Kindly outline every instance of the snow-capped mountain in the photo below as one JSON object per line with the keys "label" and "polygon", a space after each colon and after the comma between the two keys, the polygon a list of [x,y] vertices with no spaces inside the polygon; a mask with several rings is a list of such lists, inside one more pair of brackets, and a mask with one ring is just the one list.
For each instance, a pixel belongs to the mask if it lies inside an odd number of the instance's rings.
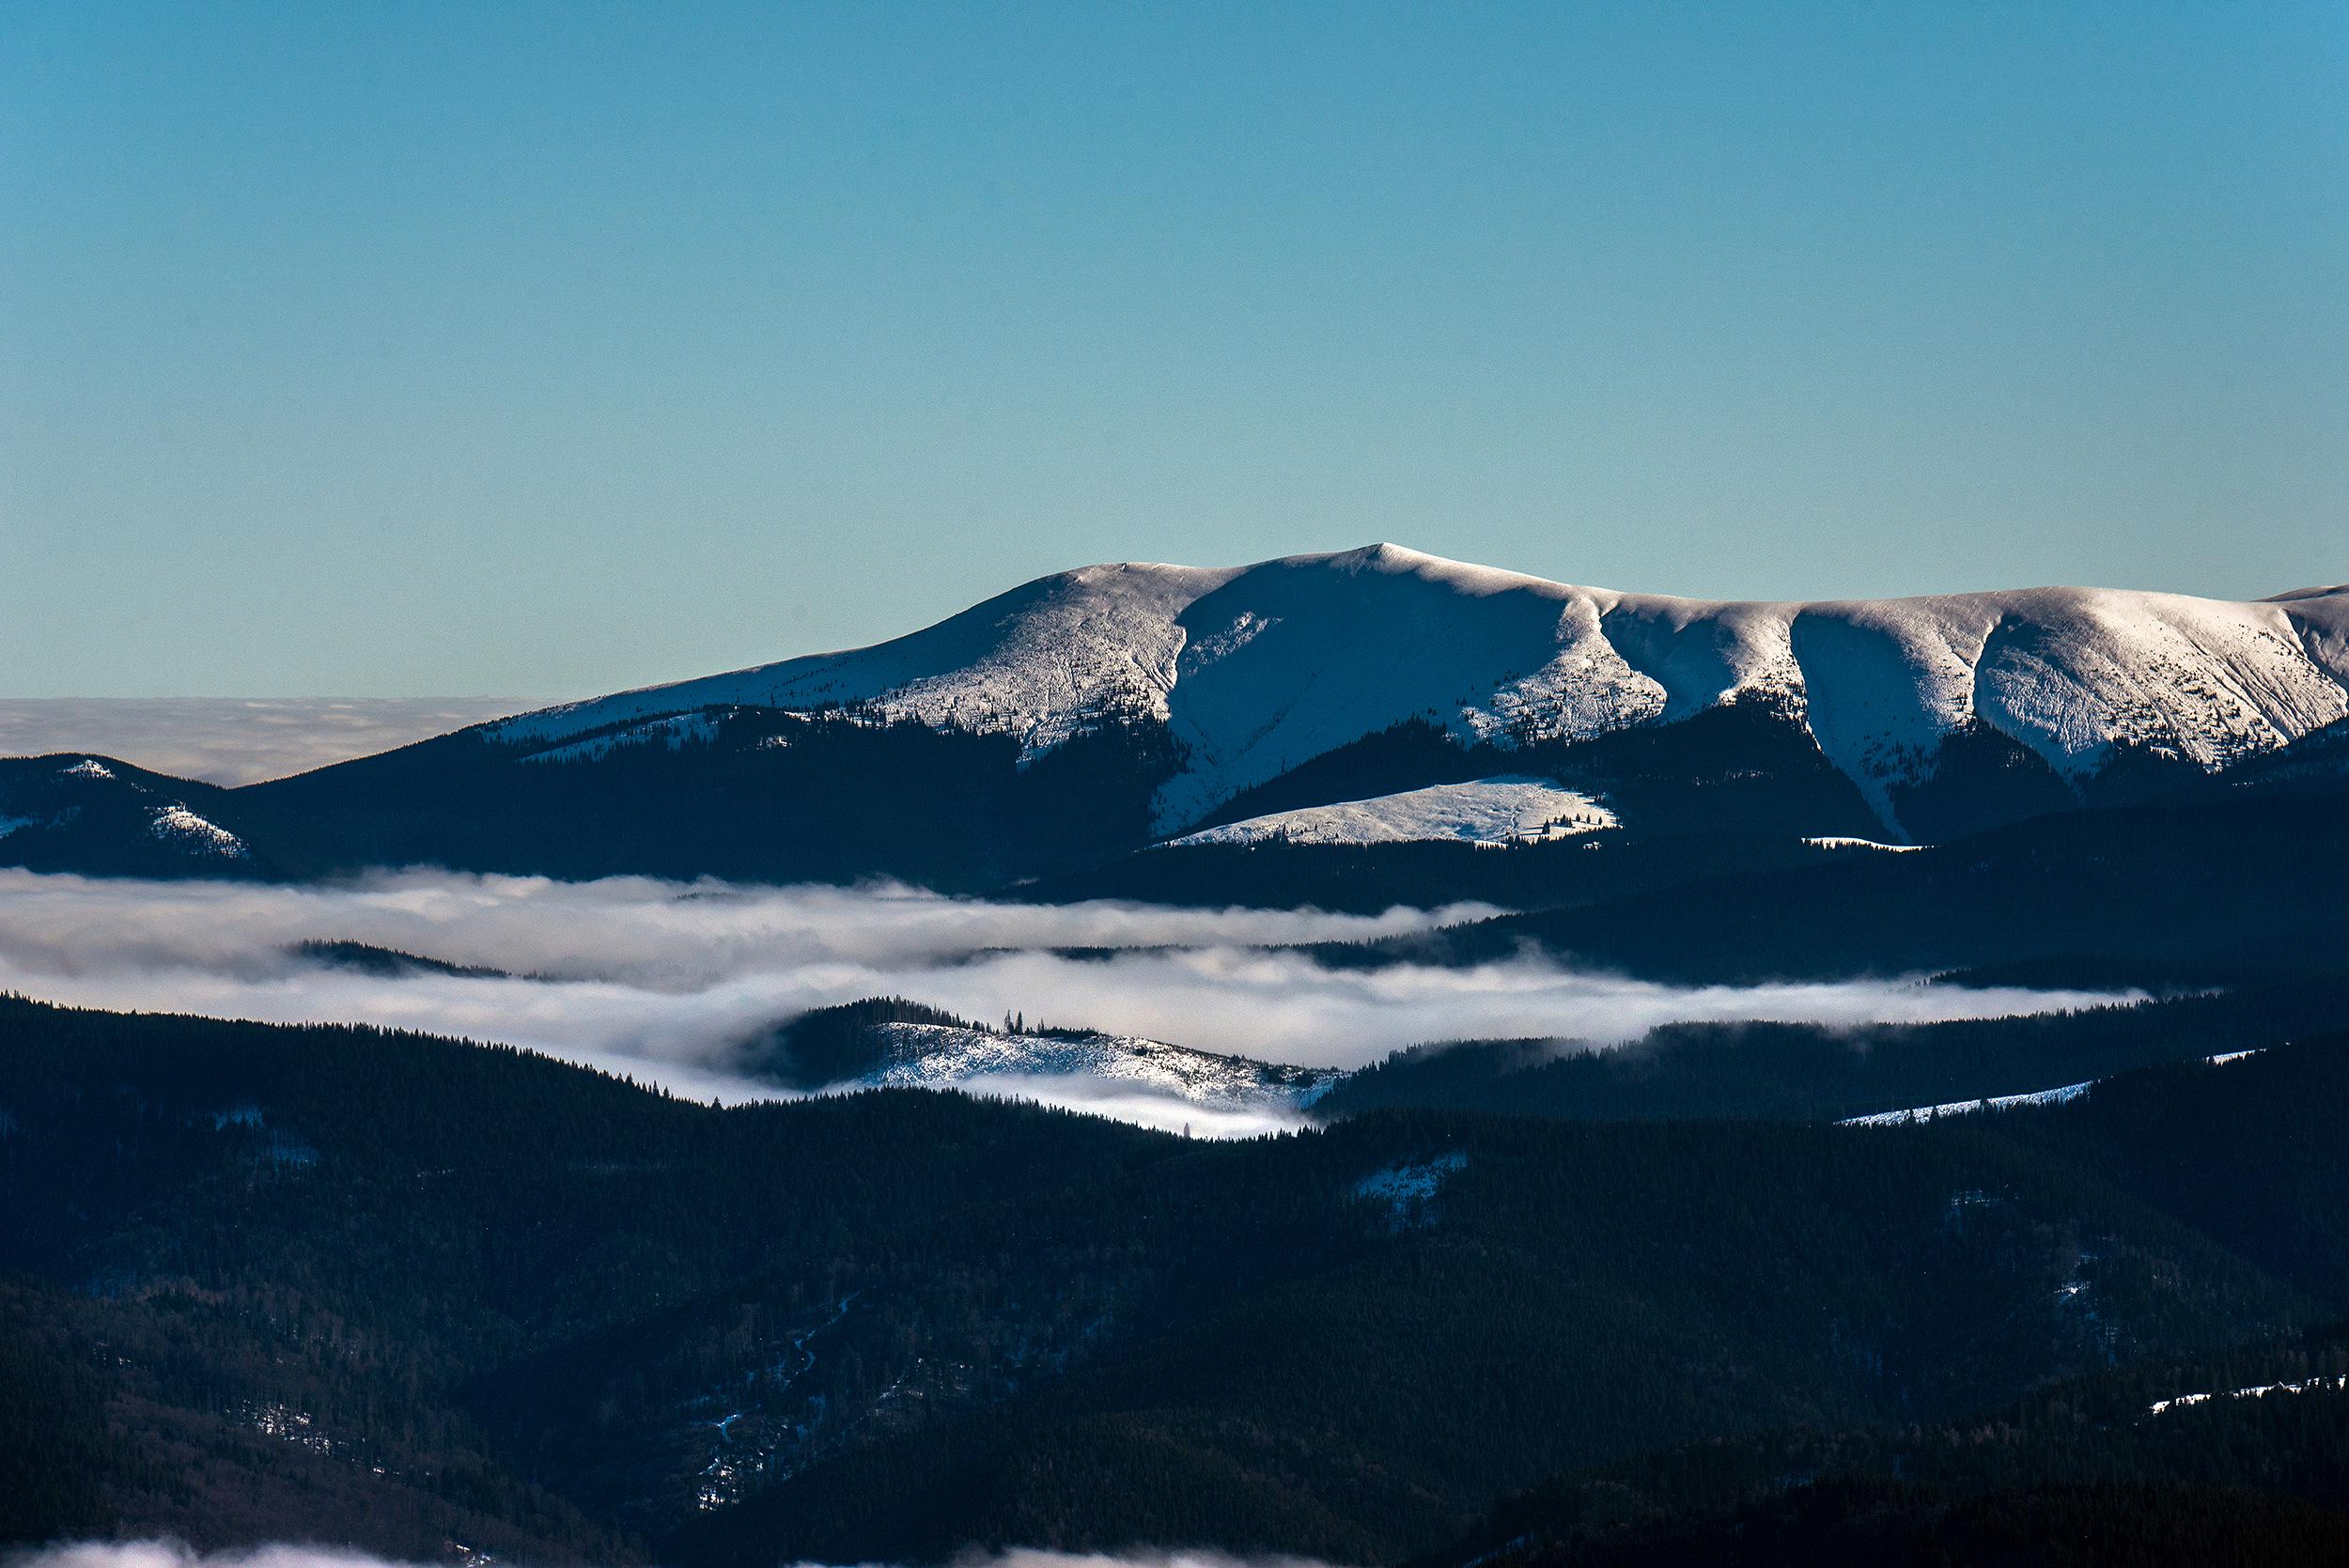
{"label": "snow-capped mountain", "polygon": [[1903,792],[1928,784],[1953,758],[1952,742],[2019,748],[2076,789],[2127,755],[2146,755],[2213,772],[2349,717],[2349,584],[2240,603],[2123,590],[2046,588],[1874,601],[1807,603],[1704,601],[1579,587],[1383,545],[1219,569],[1138,564],[1092,567],[1038,580],[918,632],[867,648],[818,655],[545,709],[488,727],[488,738],[546,754],[593,735],[632,739],[628,723],[734,706],[806,710],[829,706],[1017,739],[1024,764],[1113,719],[1163,724],[1183,758],[1149,801],[1156,834],[1182,834],[1239,795],[1316,757],[1407,721],[1423,721],[1461,745],[1506,753],[1661,726],[1758,698],[1799,726],[1894,834],[1909,834]]}
{"label": "snow-capped mountain", "polygon": [[[1229,568],[1105,565],[1043,579],[898,640],[543,709],[304,774],[226,791],[79,753],[0,762],[0,862],[47,871],[299,879],[411,863],[581,878],[620,874],[781,882],[892,877],[955,893],[992,892],[1095,875],[1158,843],[1189,870],[1128,867],[1084,896],[1127,896],[1143,883],[1184,900],[1242,895],[1225,874],[1253,864],[1250,899],[1501,898],[1521,908],[1589,894],[1602,861],[1580,849],[1622,843],[1652,875],[1681,878],[1772,843],[1939,843],[2077,806],[2349,789],[2349,586],[2239,604],[2138,592],[2055,588],[1845,603],[1715,602],[1615,594],[1379,547]],[[1532,855],[1470,871],[1456,853],[1493,843],[1530,846]]]}

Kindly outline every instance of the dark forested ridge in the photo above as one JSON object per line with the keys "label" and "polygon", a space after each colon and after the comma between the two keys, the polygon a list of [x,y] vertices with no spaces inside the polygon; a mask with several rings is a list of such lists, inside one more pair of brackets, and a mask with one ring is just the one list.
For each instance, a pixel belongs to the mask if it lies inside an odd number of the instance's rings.
{"label": "dark forested ridge", "polygon": [[[2080,1103],[1925,1127],[1876,1129],[1743,1121],[1570,1122],[1463,1110],[1378,1110],[1302,1136],[1207,1144],[1030,1107],[907,1091],[715,1110],[524,1053],[392,1032],[85,1013],[10,1000],[0,1003],[0,1264],[9,1271],[0,1426],[12,1536],[168,1529],[204,1545],[297,1534],[428,1558],[454,1542],[510,1558],[719,1564],[937,1558],[974,1541],[1086,1547],[1164,1541],[1392,1561],[1458,1537],[1504,1492],[1677,1445],[1964,1423],[2063,1380],[2154,1366],[2250,1365],[2344,1306],[2349,1188],[2324,1110],[2341,1102],[2349,1042],[2311,1041],[2217,1068],[2149,1068]],[[1897,1506],[1937,1530],[1992,1506],[1952,1494]],[[2136,1482],[2052,1464],[1999,1483]],[[2161,1504],[2250,1529],[2200,1492]],[[2176,1478],[2288,1493],[2252,1471]]]}
{"label": "dark forested ridge", "polygon": [[[1207,821],[1502,772],[1543,771],[1608,796],[1635,831],[1494,854],[1462,843],[1380,845],[1325,853],[1183,848],[1135,854],[1151,840],[1150,798],[1183,756],[1165,726],[1137,716],[1105,721],[1022,767],[1016,738],[834,711],[802,713],[739,706],[692,716],[693,732],[648,738],[622,727],[549,751],[462,731],[389,753],[235,790],[165,778],[102,758],[0,759],[0,812],[15,822],[0,851],[29,869],[126,875],[302,878],[367,866],[414,863],[579,877],[622,873],[772,881],[843,881],[881,874],[956,892],[1000,888],[1032,899],[1104,896],[1372,909],[1476,899],[1531,909],[1744,871],[1806,865],[1846,852],[1804,844],[1801,836],[1880,831],[1852,788],[1783,714],[1745,705],[1657,730],[1518,753],[1459,746],[1416,720],[1311,760],[1212,813]],[[178,804],[236,839],[235,851],[156,831],[157,812]]]}
{"label": "dark forested ridge", "polygon": [[[1574,782],[1603,763],[1624,790],[1645,778],[1655,793],[1641,825],[1573,841],[1490,848],[1454,843],[1140,846],[1147,839],[1151,792],[1175,761],[1162,726],[1118,722],[1087,733],[1023,768],[1010,737],[869,722],[852,714],[737,709],[707,716],[707,735],[677,741],[589,737],[592,761],[545,761],[467,732],[291,779],[225,792],[86,758],[0,761],[0,852],[29,868],[148,876],[306,877],[374,864],[428,863],[583,877],[623,872],[833,882],[881,873],[944,889],[1051,902],[1098,897],[1368,911],[1477,900],[1526,911],[1385,941],[1306,950],[1326,966],[1486,962],[1531,953],[1652,979],[1707,984],[1973,970],[2037,973],[2036,984],[2093,983],[2117,970],[2285,975],[2349,972],[2349,903],[2335,895],[2349,869],[2349,800],[2332,731],[2212,782],[2153,769],[2169,792],[2134,804],[2070,807],[1908,853],[1804,840],[1794,807],[1714,809],[1750,788],[1783,805],[1818,786],[1777,717],[1742,710],[1516,759]],[[1707,725],[1729,733],[1758,766],[1735,768],[1676,806],[1670,768]],[[1437,769],[1426,735],[1380,737],[1358,768]]]}
{"label": "dark forested ridge", "polygon": [[[2079,1010],[1920,1024],[1677,1023],[1657,1027],[1631,1045],[1601,1049],[1568,1040],[1475,1041],[1416,1047],[1358,1070],[1315,1103],[1315,1114],[1330,1119],[1381,1107],[1454,1108],[1594,1119],[1712,1117],[1825,1120],[2054,1089],[2152,1065],[2267,1048],[2332,1032],[2349,1012],[2349,979],[2326,976],[2285,979],[2253,973],[2223,987]],[[2042,985],[2141,983],[2153,976],[2068,961],[2023,977]]]}
{"label": "dark forested ridge", "polygon": [[[0,808],[24,821],[0,840],[0,853],[30,869],[126,875],[304,878],[370,866],[414,864],[582,878],[618,874],[831,883],[885,875],[960,892],[1093,863],[1147,841],[1150,795],[1180,754],[1162,725],[1108,719],[1022,768],[1016,737],[877,720],[849,713],[735,708],[708,714],[699,732],[675,741],[591,734],[552,757],[468,730],[294,777],[227,790],[153,775],[104,758],[0,759]],[[241,854],[196,853],[154,828],[155,810],[180,802],[242,843]]]}
{"label": "dark forested ridge", "polygon": [[1312,908],[1373,915],[1401,905],[1430,909],[1470,901],[1523,910],[1593,904],[1635,893],[1745,875],[1809,867],[1881,851],[1808,842],[1792,834],[1718,831],[1651,836],[1607,831],[1566,840],[1492,846],[1434,840],[1362,845],[1326,845],[1283,842],[1164,846],[1143,849],[1085,870],[1039,878],[1003,890],[1003,896],[1044,904],[1110,897],[1190,907]]}
{"label": "dark forested ridge", "polygon": [[1801,1427],[1660,1450],[1564,1475],[1501,1500],[1478,1528],[1413,1568],[1454,1568],[1470,1560],[1512,1568],[1580,1564],[1950,1562],[1954,1563],[2314,1563],[2344,1560],[2349,1545],[2349,1346],[2340,1325],[2196,1360],[2160,1359],[2055,1382],[2011,1405],[1955,1422],[1914,1422],[1843,1431]]}
{"label": "dark forested ridge", "polygon": [[742,1065],[745,1072],[796,1088],[817,1089],[860,1078],[879,1065],[884,1057],[873,1042],[873,1026],[889,1023],[910,1023],[969,1029],[971,1022],[945,1011],[897,997],[884,997],[811,1010],[793,1018],[750,1047]]}
{"label": "dark forested ridge", "polygon": [[1911,853],[1850,856],[1810,867],[1756,871],[1365,944],[1310,948],[1324,964],[1475,963],[1512,956],[1530,947],[1595,967],[1699,984],[1934,971],[2057,959],[2329,973],[2349,972],[2349,901],[2337,896],[2349,874],[2349,813],[2340,793],[2283,791],[2055,814]]}
{"label": "dark forested ridge", "polygon": [[[2017,1403],[1954,1421],[1899,1422],[1841,1431],[1802,1425],[1746,1438],[1680,1445],[1561,1476],[1501,1502],[1482,1526],[1415,1567],[1450,1568],[1470,1560],[1517,1568],[1685,1563],[2240,1563],[2349,1561],[2349,1324],[2335,1323],[2201,1358],[2150,1358],[2046,1385]],[[2349,1162],[2335,1119],[2349,1084],[2349,1041],[2285,1047],[2231,1063],[2180,1062],[2118,1075],[2069,1104],[2003,1112],[1989,1120],[2002,1137],[2085,1159],[2139,1195],[2205,1225],[2233,1250],[2340,1302],[2349,1289],[2349,1222],[2336,1203]]]}
{"label": "dark forested ridge", "polygon": [[380,978],[401,979],[430,975],[467,978],[513,978],[508,971],[486,966],[460,965],[431,957],[346,939],[303,939],[288,945],[287,952],[325,967],[344,969]]}
{"label": "dark forested ridge", "polygon": [[[552,744],[494,739],[483,726],[297,776],[227,790],[80,755],[0,760],[0,857],[38,871],[304,879],[376,865],[421,864],[576,877],[628,874],[781,882],[892,877],[946,891],[1369,909],[1478,899],[1526,911],[1529,924],[1448,939],[1458,954],[1527,940],[1623,967],[1717,969],[1733,960],[1755,973],[1988,963],[2057,952],[2260,951],[2279,939],[2313,955],[2341,933],[2291,912],[2263,922],[2258,897],[2307,902],[2310,878],[2291,876],[2295,831],[2322,857],[2339,858],[2349,728],[2338,724],[2212,776],[2157,749],[2121,750],[2094,777],[2067,783],[2028,748],[1979,725],[1951,736],[1928,778],[1895,790],[1901,820],[1942,849],[1920,861],[1805,841],[1894,836],[1782,701],[1750,693],[1678,721],[1507,749],[1460,745],[1417,718],[1318,754],[1219,805],[1205,822],[1506,773],[1537,773],[1606,800],[1624,826],[1587,841],[1491,850],[1449,844],[1154,848],[1153,798],[1190,754],[1166,723],[1140,706],[1118,709],[1024,764],[1017,737],[888,720],[865,709],[725,706],[632,720]],[[1670,929],[1691,917],[1699,939],[1673,947]]]}
{"label": "dark forested ridge", "polygon": [[[1574,788],[1603,796],[1644,837],[1717,833],[1790,839],[1801,836],[1874,836],[1886,831],[1853,783],[1829,763],[1802,720],[1778,697],[1746,691],[1733,700],[1671,723],[1635,725],[1578,740],[1463,746],[1425,719],[1410,719],[1321,754],[1231,799],[1195,825],[1204,828],[1283,811],[1502,774],[1547,774]],[[2012,819],[1994,808],[1994,820]]]}

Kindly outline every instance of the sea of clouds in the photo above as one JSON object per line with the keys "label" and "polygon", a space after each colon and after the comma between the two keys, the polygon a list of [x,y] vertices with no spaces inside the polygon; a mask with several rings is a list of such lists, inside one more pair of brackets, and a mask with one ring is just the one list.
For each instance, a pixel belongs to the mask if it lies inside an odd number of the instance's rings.
{"label": "sea of clouds", "polygon": [[276,778],[392,749],[462,727],[544,706],[534,698],[303,699],[139,698],[0,699],[0,757],[79,752],[109,756],[165,774],[231,786]]}
{"label": "sea of clouds", "polygon": [[[1556,1037],[1619,1043],[1668,1020],[1763,1018],[1846,1025],[2035,1012],[2112,1001],[2111,994],[1936,987],[1906,979],[1688,988],[1563,967],[1533,955],[1466,968],[1324,969],[1288,944],[1381,938],[1493,913],[1479,905],[1361,916],[1301,910],[1191,909],[1108,902],[1047,907],[949,897],[897,886],[759,888],[630,877],[585,882],[406,870],[328,886],[141,881],[0,871],[0,988],[70,1005],[282,1021],[361,1022],[521,1046],[727,1103],[777,1094],[740,1071],[747,1048],[805,1009],[876,996],[899,995],[984,1021],[1020,1012],[1030,1024],[1082,1026],[1260,1059],[1346,1069],[1415,1043],[1463,1038]],[[1028,1079],[978,1085],[1164,1126],[1192,1119],[1203,1132],[1243,1133],[1297,1120],[1255,1113],[1219,1121],[1118,1083]],[[351,940],[512,975],[386,978],[303,959],[288,950],[303,939]],[[1073,957],[1053,950],[1079,947],[1113,954]]]}
{"label": "sea of clouds", "polygon": [[[280,1544],[207,1553],[198,1552],[180,1542],[167,1539],[123,1543],[96,1542],[62,1544],[0,1557],[4,1568],[411,1568],[396,1561],[341,1548]],[[1114,1555],[1068,1553],[1032,1548],[968,1551],[951,1560],[950,1568],[1329,1568],[1312,1560],[1272,1555],[1242,1559],[1212,1550],[1131,1551]],[[801,1563],[793,1568],[821,1568],[817,1564]],[[858,1568],[887,1568],[881,1564],[861,1564]]]}

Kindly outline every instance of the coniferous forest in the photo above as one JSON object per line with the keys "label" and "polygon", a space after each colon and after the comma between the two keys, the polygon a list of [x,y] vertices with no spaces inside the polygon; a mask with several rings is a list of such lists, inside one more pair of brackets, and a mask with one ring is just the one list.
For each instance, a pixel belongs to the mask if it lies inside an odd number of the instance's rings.
{"label": "coniferous forest", "polygon": [[[955,1093],[892,1091],[717,1110],[513,1049],[359,1028],[283,1027],[0,1003],[5,1525],[9,1539],[170,1532],[200,1545],[299,1537],[428,1560],[459,1546],[512,1560],[730,1564],[937,1559],[975,1542],[1101,1549],[1168,1541],[1364,1562],[1459,1563],[1498,1550],[1541,1562],[1991,1560],[2035,1541],[2200,1539],[2305,1555],[2341,1541],[2349,1179],[2336,1116],[2349,1091],[2349,1038],[2310,1029],[2321,997],[2232,993],[2061,1019],[1939,1026],[1834,1048],[1916,1079],[2025,1044],[2116,1067],[2084,1098],[1916,1126],[1835,1126],[1836,1094],[1757,1103],[1733,1044],[1685,1031],[1648,1046],[1644,1082],[1601,1081],[1579,1057],[1517,1070],[1564,1075],[1548,1116],[1368,1094],[1313,1131],[1221,1144]],[[1756,1046],[1772,1070],[1828,1044],[1772,1036]],[[2279,1383],[2302,1389],[2151,1409],[2159,1401]],[[2260,1032],[2276,1037],[2222,1065],[2200,1058]]]}

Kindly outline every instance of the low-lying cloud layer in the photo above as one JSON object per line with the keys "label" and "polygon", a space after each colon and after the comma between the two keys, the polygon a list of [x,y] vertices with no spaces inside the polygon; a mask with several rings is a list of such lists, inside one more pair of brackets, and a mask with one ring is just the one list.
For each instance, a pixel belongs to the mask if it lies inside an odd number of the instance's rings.
{"label": "low-lying cloud layer", "polygon": [[[1020,1012],[1031,1024],[1081,1025],[1256,1059],[1350,1068],[1413,1043],[1457,1038],[1554,1036],[1613,1043],[1669,1020],[1764,1018],[1858,1024],[2041,1011],[2114,1000],[2089,993],[1952,989],[1898,981],[1685,988],[1567,969],[1531,956],[1466,969],[1325,970],[1281,944],[1371,939],[1491,913],[1476,905],[1369,917],[1302,911],[1195,910],[1103,902],[1053,908],[953,899],[896,887],[756,889],[623,877],[590,883],[407,871],[333,887],[133,882],[0,871],[0,986],[67,1004],[288,1021],[358,1021],[523,1046],[655,1081],[698,1098],[743,1099],[773,1093],[738,1074],[743,1046],[803,1009],[879,995],[901,995],[984,1021]],[[518,976],[385,978],[301,960],[287,950],[303,939],[352,940]],[[1021,1080],[997,1087],[1164,1126],[1181,1112],[1143,1116],[1115,1102],[1131,1089]],[[1070,958],[1051,948],[1124,949],[1108,957]]]}
{"label": "low-lying cloud layer", "polygon": [[[56,1545],[0,1558],[6,1568],[412,1568],[406,1564],[361,1553],[326,1547],[275,1544],[244,1549],[200,1553],[175,1540],[128,1543],[92,1542]],[[1211,1550],[1132,1551],[1121,1554],[1078,1554],[1030,1548],[1013,1548],[996,1551],[970,1551],[953,1560],[952,1568],[1330,1568],[1315,1560],[1276,1555],[1240,1558]],[[795,1568],[823,1568],[817,1563],[801,1563]],[[860,1564],[857,1568],[888,1568],[882,1564]]]}
{"label": "low-lying cloud layer", "polygon": [[109,755],[155,771],[232,786],[288,775],[396,748],[468,725],[545,706],[533,698],[317,699],[118,698],[92,699],[0,699],[0,756],[43,755],[63,751]]}
{"label": "low-lying cloud layer", "polygon": [[136,1542],[89,1542],[59,1544],[0,1557],[7,1568],[396,1568],[386,1560],[358,1552],[320,1546],[272,1544],[243,1549],[200,1554],[182,1542],[165,1539]]}

